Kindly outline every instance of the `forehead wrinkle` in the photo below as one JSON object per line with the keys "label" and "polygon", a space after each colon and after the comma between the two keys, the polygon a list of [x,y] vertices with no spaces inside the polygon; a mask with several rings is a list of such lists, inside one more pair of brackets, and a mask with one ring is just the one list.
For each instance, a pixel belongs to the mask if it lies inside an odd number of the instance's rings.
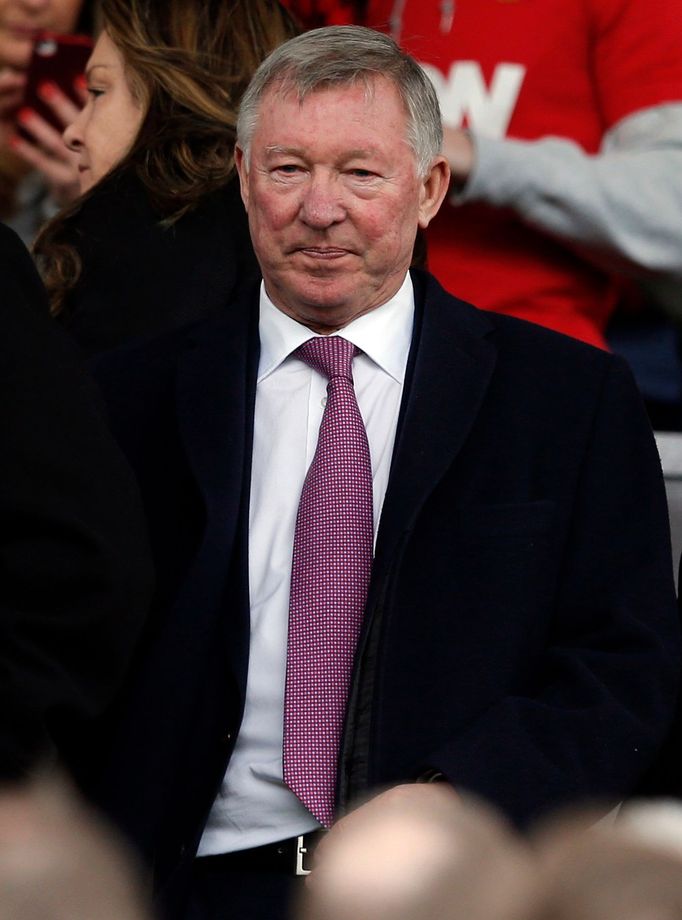
{"label": "forehead wrinkle", "polygon": [[[251,159],[253,139],[257,129],[267,122],[267,116],[263,118],[262,109],[265,101],[295,102],[300,110],[313,97],[323,97],[328,94],[342,93],[346,90],[361,87],[366,102],[373,103],[377,100],[377,89],[383,85],[394,94],[405,119],[404,130],[398,132],[397,140],[401,146],[407,146],[413,157],[415,171],[419,171],[415,150],[409,134],[409,111],[395,84],[381,74],[361,74],[358,79],[346,82],[324,83],[310,87],[299,87],[285,76],[265,88],[259,103],[254,128],[247,145],[247,160]],[[306,158],[307,154],[304,148],[288,145],[271,144],[263,148],[265,157],[281,155]],[[377,155],[381,156],[383,152],[371,145],[367,147],[345,151],[338,162],[347,162],[355,158],[370,158]]]}
{"label": "forehead wrinkle", "polygon": [[310,97],[318,94],[322,95],[326,92],[343,91],[344,89],[362,86],[366,101],[372,101],[375,96],[375,89],[378,81],[383,80],[388,83],[392,83],[378,73],[368,72],[359,74],[352,80],[314,80],[307,79],[300,81],[291,73],[285,73],[271,83],[264,91],[264,97],[269,93],[284,102],[287,98],[295,99],[301,108]]}
{"label": "forehead wrinkle", "polygon": [[[274,144],[264,147],[266,156],[273,155],[282,155],[305,156],[305,149],[300,147],[285,145]],[[376,155],[377,151],[371,147],[365,147],[363,148],[354,148],[350,150],[343,150],[343,160],[359,159],[369,157]]]}
{"label": "forehead wrinkle", "polygon": [[265,150],[266,155],[276,154],[277,155],[301,155],[301,149],[297,147],[275,144],[271,145],[266,145]]}
{"label": "forehead wrinkle", "polygon": [[301,109],[305,102],[316,96],[322,96],[327,93],[341,92],[360,86],[363,90],[365,101],[371,103],[377,99],[377,90],[383,86],[396,95],[406,119],[406,128],[410,126],[410,111],[395,82],[381,73],[374,71],[360,72],[353,80],[308,81],[298,82],[295,76],[286,72],[265,87],[259,103],[259,112],[264,100],[269,96],[279,101],[295,100]]}

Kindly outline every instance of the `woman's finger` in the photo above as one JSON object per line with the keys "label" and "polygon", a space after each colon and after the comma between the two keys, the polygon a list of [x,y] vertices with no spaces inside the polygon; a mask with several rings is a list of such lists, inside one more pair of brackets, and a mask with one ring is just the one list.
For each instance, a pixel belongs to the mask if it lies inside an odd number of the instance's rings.
{"label": "woman's finger", "polygon": [[[71,202],[79,195],[80,191],[77,166],[75,160],[57,159],[51,156],[38,146],[18,135],[14,135],[9,139],[9,144],[13,151],[27,163],[43,175],[50,190],[52,196],[58,205],[63,206]],[[67,148],[66,153],[71,155]]]}
{"label": "woman's finger", "polygon": [[17,113],[17,121],[25,132],[47,153],[56,159],[69,161],[72,155],[64,143],[60,132],[51,125],[34,110],[24,107]]}
{"label": "woman's finger", "polygon": [[64,128],[71,124],[78,116],[80,109],[54,82],[44,82],[38,86],[38,95],[51,109]]}

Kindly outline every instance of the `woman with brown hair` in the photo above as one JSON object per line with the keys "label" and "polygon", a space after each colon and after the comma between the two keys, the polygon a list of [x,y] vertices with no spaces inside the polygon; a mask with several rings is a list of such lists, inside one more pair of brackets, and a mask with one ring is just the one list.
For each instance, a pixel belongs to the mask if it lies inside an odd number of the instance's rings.
{"label": "woman with brown hair", "polygon": [[50,296],[52,311],[89,355],[134,337],[163,331],[228,305],[239,287],[257,273],[234,167],[235,126],[239,100],[259,62],[278,44],[295,34],[294,22],[276,0],[102,0],[103,28],[86,70],[88,103],[63,137],[78,159],[82,196],[46,226],[36,242],[35,253]]}

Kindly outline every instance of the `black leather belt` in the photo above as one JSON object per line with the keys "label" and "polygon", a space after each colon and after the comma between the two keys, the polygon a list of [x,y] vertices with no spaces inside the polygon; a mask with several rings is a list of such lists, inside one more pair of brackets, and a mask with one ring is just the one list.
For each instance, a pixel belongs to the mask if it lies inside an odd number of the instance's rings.
{"label": "black leather belt", "polygon": [[214,855],[198,857],[195,862],[196,868],[202,871],[211,872],[247,870],[251,872],[256,871],[281,872],[298,876],[310,875],[312,854],[325,831],[319,830],[295,837],[257,847]]}

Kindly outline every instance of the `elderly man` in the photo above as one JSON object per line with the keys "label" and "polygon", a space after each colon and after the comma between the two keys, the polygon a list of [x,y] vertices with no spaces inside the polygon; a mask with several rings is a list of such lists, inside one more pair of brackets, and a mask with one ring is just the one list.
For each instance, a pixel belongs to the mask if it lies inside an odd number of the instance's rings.
{"label": "elderly man", "polygon": [[139,476],[149,513],[159,579],[157,618],[110,739],[111,751],[94,793],[151,860],[167,905],[179,915],[189,886],[191,917],[279,918],[321,828],[343,833],[345,806],[359,794],[407,795],[427,802],[437,779],[490,800],[521,825],[560,804],[597,796],[611,801],[627,794],[654,756],[673,712],[680,650],[664,496],[654,444],[632,382],[622,363],[608,354],[512,318],[486,315],[446,294],[431,276],[408,272],[415,234],[436,214],[448,185],[435,92],[415,62],[386,37],[363,28],[335,27],[300,36],[279,48],[260,68],[242,102],[236,162],[264,284],[208,322],[106,359],[98,369],[116,432]]}

